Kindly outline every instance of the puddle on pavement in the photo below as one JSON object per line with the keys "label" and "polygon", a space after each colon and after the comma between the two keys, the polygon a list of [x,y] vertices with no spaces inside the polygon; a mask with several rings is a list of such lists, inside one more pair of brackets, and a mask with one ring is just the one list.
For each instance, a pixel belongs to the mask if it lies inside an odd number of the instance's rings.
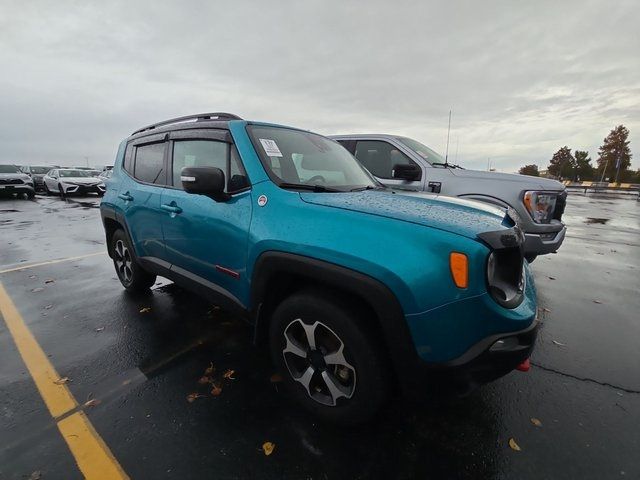
{"label": "puddle on pavement", "polygon": [[603,218],[587,217],[587,220],[586,218],[585,223],[590,224],[605,224],[610,220],[607,218]]}
{"label": "puddle on pavement", "polygon": [[0,209],[0,213],[19,213],[19,210],[11,209]]}

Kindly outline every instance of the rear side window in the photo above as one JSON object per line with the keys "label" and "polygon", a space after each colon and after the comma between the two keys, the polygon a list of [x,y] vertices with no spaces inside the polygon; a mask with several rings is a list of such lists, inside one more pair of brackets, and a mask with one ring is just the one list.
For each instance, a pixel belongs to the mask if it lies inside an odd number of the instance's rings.
{"label": "rear side window", "polygon": [[395,165],[400,164],[416,164],[414,162],[392,145],[383,141],[358,141],[356,145],[355,156],[362,165],[371,173],[378,178],[389,179],[393,179],[392,171]]}
{"label": "rear side window", "polygon": [[136,147],[133,176],[140,181],[148,183],[161,184],[165,184],[164,165],[164,157],[165,143],[155,143],[157,144],[141,145]]}
{"label": "rear side window", "polygon": [[124,169],[130,173],[133,174],[133,149],[134,149],[133,145],[129,144],[126,148],[124,160]]}

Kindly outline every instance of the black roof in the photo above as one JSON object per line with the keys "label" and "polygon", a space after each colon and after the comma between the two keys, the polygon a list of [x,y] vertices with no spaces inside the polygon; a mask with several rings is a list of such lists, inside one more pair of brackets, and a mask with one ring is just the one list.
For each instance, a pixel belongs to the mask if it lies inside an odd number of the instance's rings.
{"label": "black roof", "polygon": [[206,122],[208,127],[227,128],[227,122],[230,120],[242,120],[242,118],[234,114],[222,112],[214,112],[212,113],[206,113],[196,114],[178,117],[152,124],[134,131],[131,136],[135,136],[139,134],[159,133],[164,131],[175,130],[175,125],[172,129],[168,126],[181,123],[185,123],[185,128],[194,128],[194,124]]}

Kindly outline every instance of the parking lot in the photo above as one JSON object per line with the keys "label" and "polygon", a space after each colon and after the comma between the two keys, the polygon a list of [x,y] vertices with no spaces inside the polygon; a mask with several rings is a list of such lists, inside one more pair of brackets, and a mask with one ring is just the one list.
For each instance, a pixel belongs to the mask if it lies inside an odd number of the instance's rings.
{"label": "parking lot", "polygon": [[[567,238],[559,253],[538,258],[533,264],[543,325],[529,373],[514,372],[462,399],[437,398],[420,404],[396,398],[376,422],[352,429],[320,424],[283,398],[266,352],[252,346],[250,329],[239,320],[167,282],[158,282],[149,295],[137,296],[125,293],[107,255],[96,197],[61,199],[38,195],[34,200],[0,200],[0,306],[5,317],[0,326],[0,478],[28,478],[37,472],[45,479],[79,479],[88,471],[116,471],[131,478],[532,478],[640,478],[640,367],[640,201],[571,194],[566,208]],[[49,363],[73,403],[71,410],[50,414],[59,390],[41,387]],[[231,378],[222,380],[222,392],[215,397],[198,380],[211,364],[219,377],[231,369]],[[73,417],[87,422],[77,433],[64,427]],[[264,455],[263,443],[276,444],[272,455]],[[512,438],[522,450],[509,447]]]}

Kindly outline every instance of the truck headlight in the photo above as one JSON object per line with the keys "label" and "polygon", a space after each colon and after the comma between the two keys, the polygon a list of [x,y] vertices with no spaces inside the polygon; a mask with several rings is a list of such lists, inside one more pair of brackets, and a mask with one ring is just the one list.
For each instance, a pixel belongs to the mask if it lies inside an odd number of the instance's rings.
{"label": "truck headlight", "polygon": [[535,223],[549,223],[553,217],[555,208],[557,195],[552,193],[548,193],[535,191],[526,191],[524,194],[523,201],[524,205]]}

